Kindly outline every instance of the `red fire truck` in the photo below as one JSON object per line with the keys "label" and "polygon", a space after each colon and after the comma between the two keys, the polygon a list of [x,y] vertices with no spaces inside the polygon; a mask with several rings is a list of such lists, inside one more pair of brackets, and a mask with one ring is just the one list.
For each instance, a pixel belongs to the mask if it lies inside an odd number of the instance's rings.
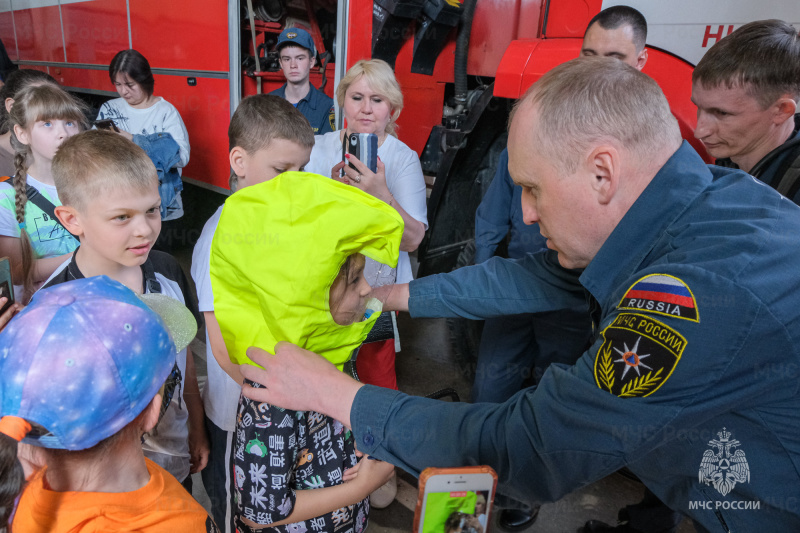
{"label": "red fire truck", "polygon": [[[279,33],[287,26],[298,25],[309,29],[323,58],[320,70],[312,74],[312,82],[330,95],[346,69],[359,59],[378,56],[393,65],[404,94],[405,108],[399,120],[399,137],[420,154],[424,170],[433,185],[429,201],[430,230],[419,251],[420,275],[450,270],[472,237],[475,210],[493,175],[495,162],[504,145],[504,133],[511,102],[549,68],[577,56],[588,19],[615,2],[597,0],[301,0],[0,0],[0,35],[11,58],[24,68],[44,69],[72,91],[95,103],[116,96],[106,70],[115,52],[135,47],[150,60],[156,79],[156,93],[177,106],[191,135],[192,154],[183,179],[218,192],[226,192],[228,168],[226,131],[230,116],[243,95],[272,91],[284,82],[272,49]],[[690,101],[690,70],[708,47],[746,21],[770,17],[800,22],[800,2],[736,0],[673,0],[669,2],[627,0],[644,14],[649,24],[649,59],[644,71],[660,83],[686,136],[691,142],[696,110]]]}

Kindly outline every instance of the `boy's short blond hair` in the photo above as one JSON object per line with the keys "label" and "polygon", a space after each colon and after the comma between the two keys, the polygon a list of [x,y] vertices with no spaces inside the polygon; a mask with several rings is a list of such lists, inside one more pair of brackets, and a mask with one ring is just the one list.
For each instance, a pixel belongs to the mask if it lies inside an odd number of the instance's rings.
{"label": "boy's short blond hair", "polygon": [[154,164],[143,149],[116,133],[106,130],[90,130],[70,137],[59,148],[52,162],[52,173],[61,204],[82,210],[93,200],[102,201],[107,191],[124,187],[140,190],[158,186],[158,177]]}

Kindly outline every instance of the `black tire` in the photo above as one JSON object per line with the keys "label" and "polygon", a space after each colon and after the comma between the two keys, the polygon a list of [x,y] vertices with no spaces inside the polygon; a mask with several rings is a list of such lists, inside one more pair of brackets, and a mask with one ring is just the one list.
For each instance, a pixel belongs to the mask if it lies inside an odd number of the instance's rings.
{"label": "black tire", "polygon": [[[448,318],[447,323],[450,340],[458,366],[470,380],[474,380],[477,360],[484,320],[471,320],[463,318]],[[454,269],[474,264],[475,246],[474,239],[466,245],[459,255]]]}
{"label": "black tire", "polygon": [[[480,320],[471,320],[460,318],[449,318],[447,321],[451,344],[458,364],[469,379],[474,378],[484,321]],[[503,131],[492,143],[482,159],[474,183],[472,205],[478,206],[494,178],[501,154],[507,145],[507,133]],[[475,248],[475,242],[473,237],[460,252],[453,270],[474,264]],[[506,249],[502,242],[498,248],[499,256]],[[472,229],[474,234],[474,223]]]}
{"label": "black tire", "polygon": [[[447,318],[447,327],[450,334],[450,342],[458,364],[469,379],[474,380],[475,376],[475,368],[478,362],[478,351],[480,347],[483,330],[483,320],[469,320],[465,318]],[[508,133],[502,132],[491,144],[481,160],[472,190],[473,195],[471,205],[478,206],[489,188],[495,175],[500,158],[508,143]],[[475,224],[473,223],[470,234],[474,236],[466,244],[459,255],[453,270],[475,264]],[[505,247],[502,242],[498,249],[501,254]]]}
{"label": "black tire", "polygon": [[[473,194],[474,204],[477,208],[494,178],[501,155],[503,151],[507,146],[508,138],[508,132],[503,132],[495,138],[487,151],[484,155],[478,168],[475,180],[475,184],[472,190]],[[474,223],[472,229],[474,233]]]}

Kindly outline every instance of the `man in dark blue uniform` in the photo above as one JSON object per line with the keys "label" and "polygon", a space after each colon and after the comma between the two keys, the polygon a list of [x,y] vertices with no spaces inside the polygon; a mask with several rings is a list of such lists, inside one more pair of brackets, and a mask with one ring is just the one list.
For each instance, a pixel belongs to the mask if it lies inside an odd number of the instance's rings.
{"label": "man in dark blue uniform", "polygon": [[[486,319],[482,333],[472,393],[472,402],[502,403],[522,389],[525,382],[537,383],[547,367],[554,362],[572,364],[582,354],[590,339],[591,325],[585,303],[575,308],[536,314],[530,313]],[[536,224],[530,225],[525,224],[521,206],[522,188],[514,184],[508,172],[508,151],[504,150],[501,154],[495,176],[477,210],[475,225],[475,264],[483,263],[493,257],[499,243],[508,236],[508,257],[514,259],[522,258],[527,254],[546,250],[545,240]]]}
{"label": "man in dark blue uniform", "polygon": [[800,35],[792,25],[778,20],[765,20],[746,24],[715,44],[700,61],[693,72],[693,100],[698,107],[698,120],[694,135],[703,142],[709,153],[716,158],[717,165],[744,170],[798,203],[800,199],[800,118],[796,105],[800,100]]}
{"label": "man in dark blue uniform", "polygon": [[[693,72],[693,99],[698,106],[698,120],[695,133],[720,166],[742,169],[796,202],[800,202],[800,115],[796,114],[800,91],[800,37],[793,25],[777,20],[765,20],[746,24],[714,45],[702,58]],[[677,530],[681,517],[670,510],[649,492],[642,502],[622,509],[619,514],[621,524],[613,526],[594,520],[586,524],[583,533],[670,533]]]}
{"label": "man in dark blue uniform", "polygon": [[[542,313],[528,313],[486,319],[482,331],[472,394],[472,402],[504,402],[521,389],[525,383],[537,383],[546,368],[553,362],[572,364],[581,356],[589,341],[591,329],[586,304],[574,308]],[[498,244],[509,235],[508,256],[513,259],[546,249],[545,242],[537,224],[526,225],[523,220],[521,206],[521,187],[514,184],[508,170],[508,150],[503,150],[495,176],[476,212],[475,229],[475,264],[479,264],[493,256]],[[617,59],[639,70],[645,66],[648,55],[646,47],[647,29],[646,18],[637,10],[628,6],[613,6],[603,10],[589,21],[581,47],[581,56],[599,56]],[[531,527],[539,508],[529,510],[518,502],[501,502],[509,507],[500,510],[498,524],[506,531],[519,531]],[[667,522],[673,517],[667,509]]]}
{"label": "man in dark blue uniform", "polygon": [[[549,313],[506,316],[486,320],[482,333],[472,397],[472,402],[503,402],[521,389],[528,376],[533,372],[533,381],[537,382],[551,362],[572,363],[580,356],[588,341],[590,327],[585,304],[576,308]],[[514,184],[508,170],[508,149],[501,153],[494,177],[476,212],[475,229],[475,265],[492,258],[499,243],[508,237],[508,257],[515,259],[546,249],[545,242],[537,224],[526,225],[523,219],[521,205],[522,188]],[[648,23],[640,12],[628,6],[615,6],[602,10],[587,25],[580,55],[613,57],[641,71],[647,60],[646,40]]]}
{"label": "man in dark blue uniform", "polygon": [[309,80],[310,71],[316,63],[316,48],[310,34],[301,28],[286,28],[280,35],[276,45],[282,70],[287,81],[283,86],[269,94],[282,97],[294,105],[309,121],[315,135],[321,135],[335,130],[335,113],[332,99],[314,87]]}
{"label": "man in dark blue uniform", "polygon": [[243,388],[244,395],[292,409],[321,411],[352,428],[360,450],[417,474],[426,467],[489,464],[499,473],[499,492],[530,503],[553,501],[626,465],[661,501],[691,517],[699,531],[799,531],[800,515],[795,492],[800,483],[800,380],[800,271],[800,207],[742,171],[707,166],[682,137],[663,94],[651,78],[618,61],[605,58],[580,58],[554,68],[536,83],[514,111],[509,132],[509,171],[521,187],[525,222],[537,222],[550,250],[514,261],[495,258],[478,265],[394,287],[385,307],[408,310],[415,317],[455,315],[476,318],[561,309],[588,300],[594,328],[593,344],[573,366],[551,365],[536,388],[525,389],[503,404],[460,404],[417,398],[355,382],[316,355],[289,344],[278,344],[276,357],[254,347],[247,353],[266,369],[242,368],[244,376],[266,384],[264,389]]}

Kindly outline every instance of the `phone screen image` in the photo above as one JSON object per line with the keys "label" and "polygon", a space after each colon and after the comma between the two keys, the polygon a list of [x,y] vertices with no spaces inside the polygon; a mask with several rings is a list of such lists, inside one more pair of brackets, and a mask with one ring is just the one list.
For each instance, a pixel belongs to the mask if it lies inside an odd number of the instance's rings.
{"label": "phone screen image", "polygon": [[424,505],[424,521],[421,529],[422,533],[484,533],[486,529],[487,517],[487,501],[489,497],[489,491],[468,491],[434,492],[428,493]]}

